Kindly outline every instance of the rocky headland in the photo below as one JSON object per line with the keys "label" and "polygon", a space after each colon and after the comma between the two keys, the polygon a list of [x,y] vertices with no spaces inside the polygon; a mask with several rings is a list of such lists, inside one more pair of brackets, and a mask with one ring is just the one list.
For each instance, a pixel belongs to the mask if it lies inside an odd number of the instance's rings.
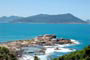
{"label": "rocky headland", "polygon": [[[45,34],[41,36],[38,36],[30,40],[19,40],[8,42],[4,42],[0,43],[0,46],[3,46],[8,48],[9,50],[17,52],[17,56],[21,56],[24,49],[22,48],[26,47],[30,47],[41,46],[43,47],[42,49],[37,51],[37,52],[41,52],[45,53],[46,48],[44,47],[48,46],[53,46],[67,44],[76,44],[75,41],[73,41],[69,39],[61,38],[56,38],[58,37],[54,34]],[[55,48],[55,50],[59,50],[59,48]]]}

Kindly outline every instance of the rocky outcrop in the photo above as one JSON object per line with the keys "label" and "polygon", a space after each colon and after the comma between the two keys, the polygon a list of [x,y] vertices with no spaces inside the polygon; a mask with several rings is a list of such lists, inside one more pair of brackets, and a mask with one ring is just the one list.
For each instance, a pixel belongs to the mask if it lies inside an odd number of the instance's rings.
{"label": "rocky outcrop", "polygon": [[13,50],[17,51],[21,49],[22,47],[35,46],[39,45],[42,46],[49,45],[62,44],[74,44],[74,42],[73,42],[69,39],[55,38],[58,37],[54,34],[44,34],[46,35],[38,36],[37,37],[32,39],[33,40],[19,40],[10,42],[2,43],[0,45],[1,46],[7,47],[9,49],[13,51]]}

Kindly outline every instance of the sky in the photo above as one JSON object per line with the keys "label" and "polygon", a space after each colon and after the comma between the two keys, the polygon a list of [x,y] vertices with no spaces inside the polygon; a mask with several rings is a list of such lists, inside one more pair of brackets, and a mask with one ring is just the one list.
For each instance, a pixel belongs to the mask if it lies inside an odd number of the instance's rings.
{"label": "sky", "polygon": [[78,17],[84,20],[90,19],[90,0],[0,0],[0,17],[3,16],[9,16],[13,15],[18,16],[24,16],[24,17],[40,14],[47,14],[54,15],[61,14],[70,13],[77,17]]}

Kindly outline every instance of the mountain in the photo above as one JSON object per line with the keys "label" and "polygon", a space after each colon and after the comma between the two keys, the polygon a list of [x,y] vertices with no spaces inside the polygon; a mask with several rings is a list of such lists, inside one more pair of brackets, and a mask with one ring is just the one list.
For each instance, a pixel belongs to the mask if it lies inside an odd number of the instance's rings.
{"label": "mountain", "polygon": [[12,16],[8,16],[10,17],[4,16],[2,17],[0,17],[0,23],[10,23],[12,21],[23,18],[24,17]]}
{"label": "mountain", "polygon": [[23,17],[21,18],[16,17],[18,18],[16,19],[9,20],[9,23],[49,23],[62,24],[84,24],[88,23],[84,21],[79,18],[76,17],[69,13],[65,14],[54,15],[42,14],[26,17],[24,19]]}
{"label": "mountain", "polygon": [[89,25],[90,23],[90,21],[89,19],[86,21]]}

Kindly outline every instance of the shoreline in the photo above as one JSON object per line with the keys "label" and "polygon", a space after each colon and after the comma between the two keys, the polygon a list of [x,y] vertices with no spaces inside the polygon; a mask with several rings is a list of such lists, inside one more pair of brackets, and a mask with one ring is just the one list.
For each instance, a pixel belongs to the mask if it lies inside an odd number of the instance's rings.
{"label": "shoreline", "polygon": [[[62,52],[60,53],[64,52],[63,53],[69,52],[68,53],[76,51],[76,49],[65,48],[65,47],[73,45],[71,44],[62,44],[64,45],[59,45],[55,46],[51,47],[53,46],[43,46],[46,48],[46,52],[45,50],[46,54],[44,55],[33,55],[33,56],[31,55],[27,55],[23,54],[23,56],[18,59],[21,60],[30,60],[28,59],[33,60],[34,60],[34,56],[38,56],[37,57],[41,60],[44,60],[51,59],[51,55],[56,52],[60,52],[58,53]],[[61,50],[53,50],[57,47],[61,48],[59,49]],[[77,45],[79,42],[75,40],[73,41],[78,42]],[[76,44],[72,44],[75,45],[76,45]]]}
{"label": "shoreline", "polygon": [[[30,39],[32,40],[18,40],[6,42],[2,43],[1,41],[0,46],[2,46],[7,47],[9,50],[17,52],[17,57],[22,58],[23,54],[24,56],[26,52],[27,54],[30,53],[28,54],[36,53],[34,55],[38,54],[37,55],[39,54],[37,53],[40,53],[44,55],[48,56],[53,53],[56,52],[72,52],[77,50],[73,49],[65,48],[68,46],[79,44],[81,44],[77,41],[72,39],[58,38],[57,37],[55,34],[43,34],[45,35],[35,37],[35,38]],[[31,51],[34,50],[31,48],[37,49],[35,51]],[[28,49],[29,47],[30,49],[31,50]],[[24,48],[27,47],[26,49]],[[38,52],[35,52],[36,51]]]}

